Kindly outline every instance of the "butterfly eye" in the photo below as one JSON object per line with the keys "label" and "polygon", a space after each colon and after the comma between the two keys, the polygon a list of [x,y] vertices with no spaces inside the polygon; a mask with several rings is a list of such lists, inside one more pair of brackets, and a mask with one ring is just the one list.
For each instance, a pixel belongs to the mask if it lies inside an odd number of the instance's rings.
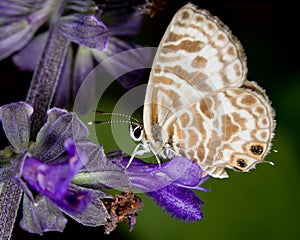
{"label": "butterfly eye", "polygon": [[136,139],[140,138],[142,131],[141,126],[140,128],[139,126],[135,128],[133,133],[135,138],[138,138]]}
{"label": "butterfly eye", "polygon": [[137,126],[133,129],[131,131],[131,135],[134,141],[141,141],[142,139],[143,127],[139,125],[140,126]]}
{"label": "butterfly eye", "polygon": [[238,159],[237,162],[237,166],[240,166],[238,167],[243,168],[247,167],[247,164],[244,159]]}
{"label": "butterfly eye", "polygon": [[250,149],[251,152],[255,155],[261,155],[263,152],[263,146],[259,145],[252,145]]}

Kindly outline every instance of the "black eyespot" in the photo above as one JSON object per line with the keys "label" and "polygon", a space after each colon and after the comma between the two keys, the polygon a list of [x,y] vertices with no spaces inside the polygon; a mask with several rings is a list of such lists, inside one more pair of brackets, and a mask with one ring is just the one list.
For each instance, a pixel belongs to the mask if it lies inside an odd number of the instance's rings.
{"label": "black eyespot", "polygon": [[252,145],[250,149],[251,152],[256,155],[261,155],[263,152],[263,147],[260,145]]}
{"label": "black eyespot", "polygon": [[237,165],[242,168],[245,168],[247,165],[245,161],[246,160],[240,159],[237,160]]}
{"label": "black eyespot", "polygon": [[140,137],[142,133],[142,127],[139,126],[135,128],[133,132],[133,134],[136,139],[140,138]]}

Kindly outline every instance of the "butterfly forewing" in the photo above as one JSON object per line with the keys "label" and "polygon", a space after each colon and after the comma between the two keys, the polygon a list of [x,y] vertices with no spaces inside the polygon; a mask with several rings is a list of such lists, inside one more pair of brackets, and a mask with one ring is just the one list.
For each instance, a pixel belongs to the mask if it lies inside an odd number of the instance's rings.
{"label": "butterfly forewing", "polygon": [[[271,108],[264,92],[255,84],[249,83],[246,79],[247,70],[245,54],[239,41],[234,37],[230,31],[218,18],[213,16],[208,12],[188,3],[177,12],[171,21],[159,45],[154,61],[147,88],[144,106],[144,140],[155,154],[164,157],[170,158],[178,155],[186,157],[199,163],[201,167],[214,177],[226,177],[225,167],[235,168],[242,171],[241,166],[252,164],[251,160],[246,157],[237,155],[237,160],[235,154],[240,153],[240,155],[249,153],[249,147],[254,146],[255,152],[260,152],[259,156],[254,154],[254,160],[261,159],[268,151],[274,126]],[[245,95],[254,101],[243,104]],[[259,111],[255,116],[255,110]],[[238,163],[238,167],[233,165]]]}
{"label": "butterfly forewing", "polygon": [[[228,86],[241,86],[245,78],[247,71],[244,52],[240,43],[231,33],[229,29],[217,18],[212,16],[209,12],[197,8],[191,4],[187,4],[176,13],[168,27],[162,39],[157,51],[149,81],[145,101],[145,119],[152,119],[162,124],[169,116],[154,113],[161,110],[159,106],[152,106],[160,103],[159,98],[167,98],[168,102],[162,106],[172,112],[184,107],[194,101],[210,93]],[[170,99],[176,99],[176,101],[170,101]],[[152,126],[146,126],[147,130]],[[160,115],[162,119],[158,119]],[[144,124],[148,124],[147,120]],[[182,93],[183,90],[186,94]]]}

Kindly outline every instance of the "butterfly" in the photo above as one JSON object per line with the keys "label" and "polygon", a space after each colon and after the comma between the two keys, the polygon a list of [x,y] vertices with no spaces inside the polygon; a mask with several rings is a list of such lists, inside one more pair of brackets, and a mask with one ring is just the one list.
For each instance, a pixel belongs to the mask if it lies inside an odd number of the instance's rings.
{"label": "butterfly", "polygon": [[151,152],[158,157],[171,159],[177,156],[182,156],[198,163],[205,173],[217,178],[228,178],[226,168],[246,172],[254,168],[258,163],[267,162],[263,160],[270,150],[275,127],[274,112],[265,91],[254,82],[246,80],[247,71],[246,58],[242,45],[225,24],[216,17],[192,4],[188,3],[179,10],[172,19],[160,43],[155,56],[147,87],[143,112],[143,125],[131,127],[130,134],[133,139],[141,142],[132,155],[141,155],[147,152]]}

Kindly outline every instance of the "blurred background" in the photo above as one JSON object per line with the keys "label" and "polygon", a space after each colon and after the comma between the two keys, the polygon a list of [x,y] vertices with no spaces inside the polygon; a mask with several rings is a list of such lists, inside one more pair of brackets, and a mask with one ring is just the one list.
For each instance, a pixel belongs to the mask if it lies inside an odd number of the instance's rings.
{"label": "blurred background", "polygon": [[[271,100],[276,113],[277,128],[272,148],[278,152],[273,151],[265,158],[274,162],[275,166],[264,164],[258,165],[256,170],[246,173],[240,173],[229,171],[230,178],[225,180],[210,179],[203,185],[210,189],[210,193],[196,192],[205,203],[202,208],[204,215],[203,220],[195,223],[185,223],[171,218],[148,197],[141,195],[144,205],[143,210],[139,212],[136,226],[133,232],[128,232],[128,224],[120,224],[117,230],[108,236],[104,236],[102,228],[86,228],[70,220],[64,233],[47,233],[42,237],[24,232],[17,227],[14,232],[13,239],[68,239],[75,236],[79,238],[92,239],[139,239],[148,240],[157,239],[161,240],[182,239],[228,239],[232,240],[243,239],[296,239],[299,234],[300,214],[300,147],[299,143],[300,125],[300,73],[299,48],[300,38],[298,32],[300,22],[298,9],[295,4],[287,1],[236,1],[196,0],[192,2],[218,16],[231,30],[238,38],[244,47],[246,53],[249,72],[248,79],[256,82],[265,89]],[[10,58],[0,62],[2,80],[0,92],[0,105],[25,99],[31,76],[30,72],[20,72],[12,63]],[[152,18],[146,18],[139,35],[129,40],[146,46],[157,47],[166,28],[175,12],[188,1],[172,1],[168,0],[163,11],[158,13]],[[109,139],[109,129],[102,128],[104,149],[108,152],[116,149],[113,140]],[[109,94],[106,104],[108,111],[113,105],[115,96]],[[124,91],[117,83],[111,87],[116,92]],[[140,82],[147,83],[147,77]],[[128,133],[124,138],[130,139]]]}

